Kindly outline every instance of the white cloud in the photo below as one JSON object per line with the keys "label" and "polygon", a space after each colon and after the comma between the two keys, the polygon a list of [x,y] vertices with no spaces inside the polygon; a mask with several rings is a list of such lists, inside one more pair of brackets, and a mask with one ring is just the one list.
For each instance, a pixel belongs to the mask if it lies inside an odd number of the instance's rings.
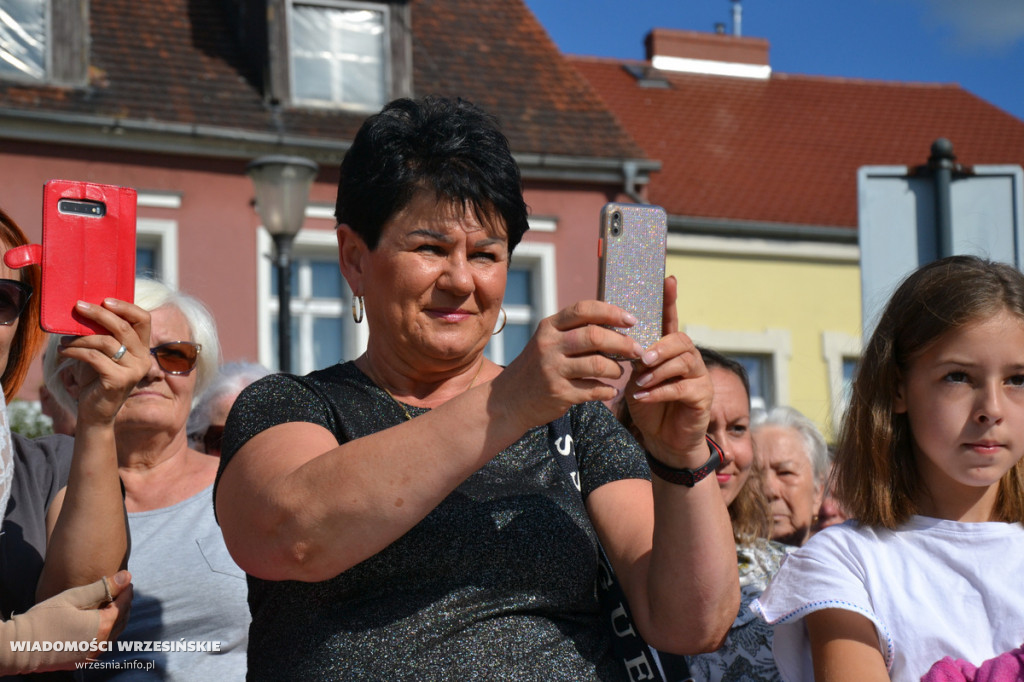
{"label": "white cloud", "polygon": [[952,30],[958,45],[965,48],[983,47],[998,51],[1004,48],[1009,48],[1019,41],[1024,40],[1024,0],[925,0],[924,4],[936,22],[945,25]]}

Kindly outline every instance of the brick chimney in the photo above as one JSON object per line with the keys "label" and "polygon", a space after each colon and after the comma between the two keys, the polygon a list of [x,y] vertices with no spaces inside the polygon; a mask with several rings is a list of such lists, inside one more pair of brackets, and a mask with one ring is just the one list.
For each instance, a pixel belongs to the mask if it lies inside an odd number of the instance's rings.
{"label": "brick chimney", "polygon": [[766,39],[672,29],[655,28],[645,38],[647,58],[655,69],[684,72],[752,78],[767,79],[771,72],[768,56],[769,52],[769,43]]}

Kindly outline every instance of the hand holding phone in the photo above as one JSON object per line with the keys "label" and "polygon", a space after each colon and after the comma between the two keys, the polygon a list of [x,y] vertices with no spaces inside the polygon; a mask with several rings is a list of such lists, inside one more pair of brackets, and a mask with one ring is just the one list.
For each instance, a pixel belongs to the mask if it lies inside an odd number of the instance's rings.
{"label": "hand holding phone", "polygon": [[40,326],[48,332],[72,335],[108,334],[107,329],[75,313],[75,305],[80,299],[100,306],[105,298],[115,298],[129,302],[134,302],[136,223],[136,193],[134,189],[79,181],[51,180],[44,185],[42,244],[31,244],[10,249],[4,256],[5,265],[15,269],[35,264],[41,265]]}
{"label": "hand holding phone", "polygon": [[645,350],[662,337],[662,325],[667,229],[667,215],[662,207],[649,205],[610,203],[602,207],[600,223],[598,298],[619,307],[638,319],[633,327],[615,329],[634,339]]}

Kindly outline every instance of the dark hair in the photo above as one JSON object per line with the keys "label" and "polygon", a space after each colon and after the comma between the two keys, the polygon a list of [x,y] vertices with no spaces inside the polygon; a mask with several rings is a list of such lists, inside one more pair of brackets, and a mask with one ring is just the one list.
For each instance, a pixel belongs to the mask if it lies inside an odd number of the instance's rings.
{"label": "dark hair", "polygon": [[510,255],[528,228],[526,205],[523,198],[520,172],[496,119],[468,101],[429,96],[419,100],[397,99],[363,123],[341,165],[335,216],[339,224],[346,224],[359,235],[371,250],[376,248],[383,227],[394,214],[407,206],[418,190],[433,191],[438,200],[447,200],[459,206],[471,205],[481,225],[487,223],[487,217],[500,217],[504,223]]}
{"label": "dark hair", "polygon": [[[8,354],[7,364],[0,377],[2,382],[5,400],[10,403],[21,388],[31,364],[43,341],[43,334],[39,326],[39,296],[40,272],[37,264],[17,270],[22,281],[32,288],[33,294],[21,315]],[[8,249],[28,244],[29,240],[17,224],[0,208],[0,241]]]}
{"label": "dark hair", "polygon": [[[906,278],[891,297],[862,356],[838,442],[834,475],[836,497],[851,516],[868,525],[895,528],[919,510],[916,502],[923,491],[911,445],[911,435],[907,414],[894,414],[894,401],[902,374],[910,363],[946,333],[1005,310],[1024,320],[1024,275],[1011,266],[970,256],[952,256],[923,266]],[[1020,460],[1001,478],[993,516],[1004,522],[1024,522],[1024,460]]]}
{"label": "dark hair", "polygon": [[726,356],[719,352],[709,348],[698,346],[697,349],[700,353],[706,368],[709,370],[715,367],[729,371],[736,375],[742,382],[749,403],[751,395],[749,377],[746,370],[740,362]]}

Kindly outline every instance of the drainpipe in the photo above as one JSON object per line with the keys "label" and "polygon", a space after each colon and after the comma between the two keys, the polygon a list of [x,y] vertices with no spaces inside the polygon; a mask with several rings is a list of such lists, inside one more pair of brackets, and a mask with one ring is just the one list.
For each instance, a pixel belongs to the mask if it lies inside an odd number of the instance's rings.
{"label": "drainpipe", "polygon": [[636,203],[641,204],[645,204],[649,202],[637,191],[636,183],[638,172],[638,165],[636,161],[629,160],[623,162],[622,167],[624,182],[622,191]]}
{"label": "drainpipe", "polygon": [[951,207],[951,185],[953,172],[956,167],[955,157],[951,141],[945,138],[939,138],[932,143],[931,150],[931,155],[928,161],[928,167],[932,170],[935,188],[934,194],[938,251],[939,259],[953,254],[953,245]]}

